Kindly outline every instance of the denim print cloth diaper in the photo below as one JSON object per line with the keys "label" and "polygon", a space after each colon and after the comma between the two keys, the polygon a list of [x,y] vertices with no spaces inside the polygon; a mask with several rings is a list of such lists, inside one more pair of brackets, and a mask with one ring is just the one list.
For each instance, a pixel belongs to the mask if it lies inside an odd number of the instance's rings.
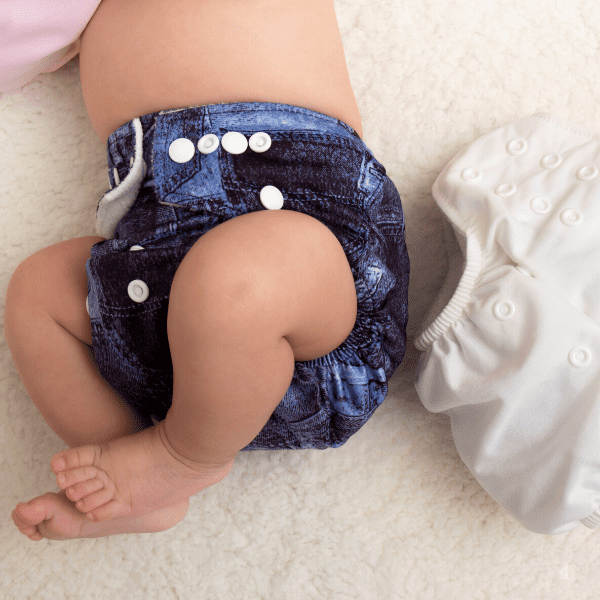
{"label": "denim print cloth diaper", "polygon": [[244,450],[339,447],[364,425],[387,395],[387,382],[405,356],[409,262],[404,236],[405,230],[400,195],[386,172],[351,127],[336,119],[308,109],[288,105],[258,102],[209,105],[147,114],[120,127],[107,139],[110,189],[98,203],[95,230],[107,240],[93,245],[87,265],[88,291],[87,305],[92,324],[93,354],[98,370],[145,426],[164,419],[172,401],[173,371],[166,328],[171,285],[179,264],[200,236],[225,221],[253,211],[282,209],[303,212],[325,224],[341,243],[353,272],[358,300],[358,316],[351,334],[336,350],[314,361],[297,361],[290,387],[263,429]]}

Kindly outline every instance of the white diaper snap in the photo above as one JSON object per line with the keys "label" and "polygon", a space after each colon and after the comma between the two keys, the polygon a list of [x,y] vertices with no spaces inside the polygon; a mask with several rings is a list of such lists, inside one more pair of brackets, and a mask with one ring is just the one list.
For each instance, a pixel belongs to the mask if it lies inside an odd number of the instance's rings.
{"label": "white diaper snap", "polygon": [[485,490],[527,529],[544,534],[560,534],[582,524],[595,529],[600,520],[600,134],[551,115],[539,114],[519,120],[484,136],[454,157],[435,182],[432,195],[447,219],[446,228],[451,270],[415,344],[422,352],[414,385],[426,409],[450,416],[453,437],[460,456]]}

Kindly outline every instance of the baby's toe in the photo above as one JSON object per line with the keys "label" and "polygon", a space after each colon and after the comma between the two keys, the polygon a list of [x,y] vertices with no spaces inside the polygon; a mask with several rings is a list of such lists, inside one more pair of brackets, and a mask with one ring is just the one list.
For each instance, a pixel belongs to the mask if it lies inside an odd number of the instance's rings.
{"label": "baby's toe", "polygon": [[95,461],[99,459],[101,452],[100,446],[92,445],[88,445],[69,449],[58,453],[53,456],[51,460],[51,467],[54,473],[58,474],[59,472],[86,466],[91,466]]}
{"label": "baby's toe", "polygon": [[[104,488],[95,493],[87,495],[77,502],[75,505],[78,510],[82,512],[89,513],[105,505],[114,499],[114,492],[106,488]],[[113,518],[112,513],[115,511],[111,511],[111,516],[105,518]],[[103,518],[93,520],[104,520]],[[117,515],[114,516],[121,516],[121,514]],[[105,514],[104,512],[99,514]]]}
{"label": "baby's toe", "polygon": [[109,481],[106,475],[103,471],[92,466],[84,466],[82,467],[74,468],[66,471],[62,471],[57,474],[56,479],[58,485],[60,489],[65,489],[80,483],[96,479]]}
{"label": "baby's toe", "polygon": [[34,541],[38,541],[44,538],[38,529],[37,526],[24,524],[25,523],[13,514],[13,520],[17,526],[20,532],[25,535],[30,539]]}
{"label": "baby's toe", "polygon": [[19,503],[13,511],[11,516],[12,516],[13,521],[22,533],[28,534],[30,530],[32,532],[38,529],[32,523],[32,519],[28,517],[27,513],[24,509],[25,503]]}
{"label": "baby's toe", "polygon": [[24,526],[34,526],[43,521],[47,514],[46,505],[43,497],[39,497],[27,502],[18,503],[13,513],[13,520],[15,516],[19,522],[15,521],[17,525],[21,524]]}
{"label": "baby's toe", "polygon": [[[46,513],[45,507],[43,502],[31,501],[27,503],[18,503],[11,515],[14,523],[18,527],[19,531],[34,541],[42,540],[43,536],[39,531],[37,525],[45,519]],[[39,500],[37,497],[35,500]]]}
{"label": "baby's toe", "polygon": [[69,499],[75,502],[88,495],[98,491],[104,488],[105,484],[103,480],[98,478],[93,478],[67,488],[65,493]]}

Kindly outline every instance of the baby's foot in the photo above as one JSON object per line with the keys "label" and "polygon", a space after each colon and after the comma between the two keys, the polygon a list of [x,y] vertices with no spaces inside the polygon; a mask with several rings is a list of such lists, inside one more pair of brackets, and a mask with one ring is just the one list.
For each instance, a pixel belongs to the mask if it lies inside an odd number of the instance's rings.
{"label": "baby's foot", "polygon": [[12,513],[13,521],[22,533],[35,542],[45,538],[55,540],[62,540],[76,538],[91,538],[128,533],[160,532],[173,527],[184,518],[189,507],[189,501],[139,517],[118,518],[94,524],[82,513],[76,509],[74,503],[66,497],[65,490],[57,494],[49,492],[26,503],[19,503]]}
{"label": "baby's foot", "polygon": [[181,503],[193,495],[223,479],[231,469],[233,462],[212,467],[205,467],[180,459],[169,443],[164,430],[164,420],[154,426],[137,433],[113,440],[105,444],[77,447],[57,453],[51,460],[51,468],[57,475],[57,483],[69,499],[76,502],[75,507],[86,514],[90,521],[103,521],[109,519],[138,517]]}

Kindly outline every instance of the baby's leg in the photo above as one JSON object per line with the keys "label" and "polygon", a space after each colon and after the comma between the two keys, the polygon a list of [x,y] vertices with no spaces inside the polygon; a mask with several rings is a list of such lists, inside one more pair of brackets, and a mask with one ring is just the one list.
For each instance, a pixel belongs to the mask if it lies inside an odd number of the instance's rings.
{"label": "baby's leg", "polygon": [[94,477],[104,482],[103,488],[83,495],[78,505],[93,521],[141,516],[184,500],[224,478],[233,466],[233,457],[259,433],[287,391],[293,375],[295,360],[308,361],[330,353],[346,339],[354,325],[358,308],[353,275],[339,241],[327,227],[310,216],[295,211],[281,210],[247,213],[216,226],[198,240],[180,264],[171,287],[167,325],[174,373],[173,400],[165,420],[139,433],[98,446],[87,446],[61,452],[51,459],[60,487],[83,486]]}
{"label": "baby's leg", "polygon": [[123,402],[100,375],[85,344],[92,345],[91,322],[86,309],[87,277],[85,266],[92,245],[105,239],[100,237],[81,237],[65,241],[41,250],[20,264],[10,280],[6,298],[4,333],[21,380],[30,397],[46,421],[59,437],[71,447],[104,442],[133,433],[141,429]]}
{"label": "baby's leg", "polygon": [[[85,307],[87,292],[87,278],[85,266],[92,245],[104,239],[99,237],[81,237],[62,242],[41,250],[19,265],[10,281],[6,297],[4,333],[22,382],[32,400],[52,429],[69,447],[103,443],[140,431],[141,427],[114,391],[99,374],[84,343],[91,345],[91,323]],[[13,513],[13,520],[22,532],[36,542],[42,538],[59,539],[78,537],[96,537],[118,533],[162,531],[173,526],[184,518],[189,505],[188,501],[137,519],[122,519],[108,525],[90,523],[63,490],[59,494],[47,493],[26,503],[19,503]],[[102,482],[91,480],[85,483],[89,491]]]}
{"label": "baby's leg", "polygon": [[[324,355],[342,342],[355,324],[356,298],[351,271],[339,243],[325,227],[309,217],[283,210],[252,213],[223,224],[204,236],[185,258],[174,281],[168,322],[175,376],[173,405],[165,421],[143,431],[96,445],[79,447],[56,455],[51,463],[61,488],[73,490],[88,515],[103,519],[125,515],[142,515],[159,496],[164,508],[223,478],[231,464],[223,464],[258,433],[289,386],[295,361]],[[359,114],[349,81],[332,0],[281,1],[168,0],[104,0],[82,37],[81,64],[82,89],[92,124],[102,139],[128,120],[153,111],[218,102],[256,101],[279,102],[303,106],[343,120],[361,134]],[[202,288],[197,274],[201,272],[225,287]],[[209,474],[185,487],[196,475],[187,465],[202,465]],[[86,486],[99,475],[105,486],[96,493],[86,493]],[[219,273],[212,272],[209,242],[221,250],[212,254]],[[201,305],[212,318],[197,321]],[[156,474],[162,471],[171,477],[169,487]],[[203,367],[199,356],[210,357],[211,368]],[[266,219],[281,226],[264,230]],[[177,456],[172,470],[162,467]],[[273,259],[286,257],[285,267]],[[222,302],[221,322],[217,302]],[[186,349],[185,335],[193,352]],[[222,249],[229,263],[219,256]],[[69,464],[60,468],[61,458]],[[229,315],[225,308],[238,310]]]}
{"label": "baby's leg", "polygon": [[357,297],[352,272],[340,243],[327,227],[308,215],[293,211],[280,210],[249,213],[223,223],[200,238],[183,260],[172,283],[168,317],[168,333],[174,368],[174,389],[172,405],[165,420],[165,430],[171,444],[182,457],[205,464],[225,464],[260,433],[291,384],[295,361],[309,361],[328,354],[344,341],[354,327],[357,311]]}

